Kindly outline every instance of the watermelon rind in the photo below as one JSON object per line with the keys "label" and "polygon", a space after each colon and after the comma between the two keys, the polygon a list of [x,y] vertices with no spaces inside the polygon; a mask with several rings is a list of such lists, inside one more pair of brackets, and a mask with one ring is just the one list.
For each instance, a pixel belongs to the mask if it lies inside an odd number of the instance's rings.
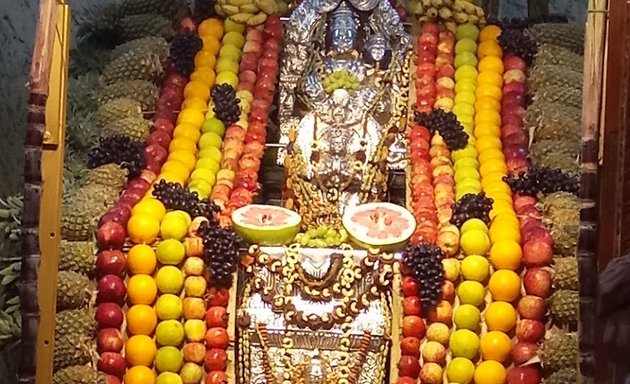
{"label": "watermelon rind", "polygon": [[[299,232],[302,220],[301,216],[297,213],[282,207],[267,205],[252,204],[235,210],[232,214],[233,227],[236,233],[246,241],[252,244],[267,246],[282,246],[292,243],[294,239]],[[264,211],[271,215],[275,213],[279,213],[289,216],[282,225],[267,225],[263,226],[255,225],[246,222],[247,216],[260,211]]]}
{"label": "watermelon rind", "polygon": [[[342,222],[344,227],[348,233],[351,240],[356,246],[365,249],[376,249],[387,252],[399,250],[405,246],[415,231],[416,226],[416,222],[413,214],[403,207],[392,203],[367,203],[346,209],[342,218]],[[353,216],[358,212],[371,210],[381,208],[394,211],[399,212],[408,223],[408,227],[404,229],[400,236],[386,239],[376,239],[361,232],[362,226],[353,222]]]}

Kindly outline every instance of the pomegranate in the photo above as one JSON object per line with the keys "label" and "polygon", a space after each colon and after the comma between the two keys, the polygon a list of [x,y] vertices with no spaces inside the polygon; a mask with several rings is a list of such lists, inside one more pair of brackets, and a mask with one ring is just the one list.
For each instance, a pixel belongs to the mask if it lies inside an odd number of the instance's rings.
{"label": "pomegranate", "polygon": [[224,349],[228,347],[229,341],[229,337],[225,328],[221,327],[214,327],[209,329],[206,333],[206,337],[205,338],[207,347],[212,348],[217,348]]}
{"label": "pomegranate", "polygon": [[412,356],[402,355],[398,363],[399,373],[402,376],[408,376],[414,378],[418,378],[421,369],[419,361],[416,357]]}
{"label": "pomegranate", "polygon": [[227,326],[227,323],[229,316],[225,307],[221,306],[211,306],[207,311],[205,315],[205,320],[208,328],[215,327],[223,327]]}
{"label": "pomegranate", "polygon": [[213,348],[208,350],[205,354],[204,360],[204,364],[207,371],[220,371],[224,370],[227,364],[227,354],[225,350],[217,348]]}

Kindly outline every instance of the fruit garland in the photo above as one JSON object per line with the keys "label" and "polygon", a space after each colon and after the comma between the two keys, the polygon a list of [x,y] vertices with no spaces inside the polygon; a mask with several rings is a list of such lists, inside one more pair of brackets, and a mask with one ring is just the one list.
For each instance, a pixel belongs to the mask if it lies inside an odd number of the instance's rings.
{"label": "fruit garland", "polygon": [[475,125],[476,148],[479,153],[480,172],[483,191],[492,201],[492,209],[489,216],[491,220],[489,227],[490,242],[489,259],[493,268],[488,284],[488,288],[492,300],[484,313],[484,321],[488,331],[482,338],[480,344],[480,354],[483,360],[478,366],[475,372],[475,381],[482,383],[504,382],[507,376],[507,371],[503,364],[509,360],[512,343],[508,333],[514,329],[517,319],[517,313],[511,303],[520,296],[520,277],[517,272],[521,265],[520,233],[518,229],[518,223],[513,207],[510,187],[502,180],[508,171],[500,140],[502,87],[504,70],[502,60],[502,51],[497,39],[501,31],[496,25],[489,25],[481,30],[477,50],[479,75],[478,80]]}
{"label": "fruit garland", "polygon": [[[553,239],[541,219],[536,205],[538,201],[536,197],[514,193],[513,197],[514,209],[519,217],[521,240],[525,270],[522,281],[525,294],[519,301],[517,307],[519,318],[516,328],[517,343],[512,347],[512,358],[515,366],[508,372],[508,378],[528,378],[531,382],[539,383],[543,375],[539,365],[524,365],[538,353],[539,345],[545,334],[545,327],[544,323],[547,310],[546,301],[551,294],[552,274],[542,267],[550,266],[552,255]],[[504,77],[502,109],[503,120],[502,135],[504,146],[503,151],[507,160],[507,164],[511,175],[517,175],[527,170],[527,140],[523,130],[523,118],[525,103],[527,64],[521,57],[506,54],[503,60],[505,70]]]}
{"label": "fruit garland", "polygon": [[262,33],[264,41],[262,46],[257,34],[253,34],[247,49],[253,52],[262,50],[262,55],[258,67],[253,89],[248,89],[253,85],[247,81],[243,85],[244,89],[252,92],[252,100],[249,112],[249,121],[246,135],[243,140],[243,148],[236,171],[234,187],[229,196],[226,208],[222,213],[222,222],[229,223],[231,212],[252,203],[260,187],[258,180],[258,173],[260,169],[266,138],[266,127],[268,122],[270,109],[273,102],[278,74],[278,61],[281,47],[282,27],[279,16],[270,14],[265,22]]}
{"label": "fruit garland", "polygon": [[[146,141],[146,147],[143,153],[146,167],[138,176],[129,181],[117,204],[106,212],[100,220],[97,232],[97,239],[101,250],[97,255],[97,269],[102,276],[99,282],[99,305],[95,314],[100,327],[98,338],[98,352],[101,354],[97,365],[98,370],[116,377],[118,381],[125,375],[127,365],[131,366],[129,376],[139,378],[153,376],[153,372],[149,368],[153,363],[153,356],[151,347],[156,348],[150,337],[156,325],[157,319],[152,305],[157,291],[156,283],[151,276],[155,269],[155,253],[149,245],[138,245],[131,248],[126,258],[122,250],[127,234],[126,228],[134,215],[138,215],[141,210],[147,208],[159,216],[164,208],[159,204],[147,203],[143,205],[137,205],[149,189],[156,176],[154,172],[158,170],[164,159],[164,155],[171,139],[172,125],[169,120],[176,112],[183,96],[183,87],[186,83],[186,78],[177,73],[170,67],[162,86],[161,95],[156,105],[157,110],[153,118],[155,128]],[[131,306],[125,315],[122,308],[125,292]],[[149,218],[151,237],[158,229],[155,224],[156,218]],[[121,329],[125,320],[125,328],[131,337],[124,343]],[[122,280],[126,271],[130,274],[126,287]],[[125,343],[125,358],[121,353]],[[137,349],[144,349],[141,353]]]}

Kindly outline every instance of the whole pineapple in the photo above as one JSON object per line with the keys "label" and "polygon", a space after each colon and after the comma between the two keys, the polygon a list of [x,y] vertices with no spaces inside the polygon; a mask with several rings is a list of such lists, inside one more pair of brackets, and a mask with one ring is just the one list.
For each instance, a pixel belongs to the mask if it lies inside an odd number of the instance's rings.
{"label": "whole pineapple", "polygon": [[90,203],[95,207],[101,209],[99,210],[107,209],[112,206],[118,201],[119,195],[119,190],[110,186],[97,183],[87,183],[76,191],[75,195],[65,201],[64,204],[75,204]]}
{"label": "whole pineapple", "polygon": [[95,168],[89,171],[86,178],[86,185],[95,184],[113,188],[118,191],[123,189],[127,181],[128,171],[117,164],[110,163]]}
{"label": "whole pineapple", "polygon": [[567,106],[578,108],[582,108],[582,90],[573,86],[560,85],[554,84],[549,85],[545,84],[544,86],[539,87],[533,96],[534,100],[539,100],[546,103],[552,103],[554,102],[563,104]]}
{"label": "whole pineapple", "polygon": [[118,22],[119,30],[122,37],[123,41],[129,41],[150,36],[162,37],[168,40],[170,40],[175,34],[172,21],[160,15],[154,14],[139,14],[122,17]]}
{"label": "whole pineapple", "polygon": [[558,329],[548,331],[547,336],[543,342],[539,355],[544,369],[551,372],[566,368],[576,368],[578,361],[578,335],[575,333],[567,333]]}
{"label": "whole pineapple", "polygon": [[112,122],[103,128],[101,137],[107,137],[121,134],[126,136],[135,141],[145,141],[149,135],[152,125],[152,121],[142,118],[124,118],[126,119],[117,120]]}
{"label": "whole pineapple", "polygon": [[530,71],[527,83],[528,89],[534,92],[539,89],[550,86],[555,86],[563,88],[574,88],[582,91],[583,76],[582,72],[574,71],[568,69],[563,65],[535,65]]}
{"label": "whole pineapple", "polygon": [[583,73],[583,55],[575,53],[563,47],[552,44],[544,44],[539,44],[537,54],[535,58],[534,65],[538,66],[557,65],[563,66],[568,70]]}
{"label": "whole pineapple", "polygon": [[96,330],[96,322],[94,318],[94,311],[82,308],[83,309],[75,309],[65,310],[58,313],[56,315],[55,337],[60,337],[58,338],[74,335],[79,335],[92,336]]}
{"label": "whole pineapple", "polygon": [[533,163],[540,168],[544,167],[554,169],[561,169],[565,172],[571,175],[578,175],[580,168],[579,160],[580,146],[580,141],[554,140],[541,140],[532,144],[530,148],[530,155]]}
{"label": "whole pineapple", "polygon": [[185,0],[123,0],[119,7],[120,14],[125,15],[132,15],[153,13],[161,15],[175,22],[179,20],[180,18],[189,14],[188,2]]}
{"label": "whole pineapple", "polygon": [[88,201],[83,201],[73,202],[70,198],[67,203],[62,204],[61,231],[62,239],[73,241],[84,241],[93,240],[94,235],[100,216],[104,214],[107,209],[100,205],[96,206]]}
{"label": "whole pineapple", "polygon": [[552,44],[560,46],[578,54],[583,55],[584,49],[584,26],[576,24],[543,23],[532,25],[528,30],[529,34],[535,39],[538,44]]}
{"label": "whole pineapple", "polygon": [[559,370],[552,373],[544,379],[543,384],[574,384],[578,382],[578,373],[576,368],[564,368]]}
{"label": "whole pineapple", "polygon": [[121,98],[127,98],[135,100],[142,104],[142,110],[147,111],[154,110],[157,99],[159,95],[159,90],[157,86],[149,81],[137,80],[128,81],[118,82],[105,87],[97,91],[97,98],[100,105],[104,104],[114,99]]}
{"label": "whole pineapple", "polygon": [[59,267],[60,270],[69,271],[80,273],[90,276],[94,273],[96,259],[95,254],[97,250],[93,241],[73,241],[61,240],[60,246]]}
{"label": "whole pineapple", "polygon": [[106,85],[112,84],[117,82],[131,80],[143,80],[155,82],[164,74],[164,66],[168,57],[168,51],[163,57],[158,49],[155,53],[146,47],[135,51],[130,51],[121,55],[107,64],[104,69],[101,76],[101,82]]}
{"label": "whole pineapple", "polygon": [[54,373],[52,381],[52,384],[106,384],[107,380],[105,375],[97,371],[93,368],[87,365],[77,365],[75,366],[69,366]]}
{"label": "whole pineapple", "polygon": [[57,279],[57,300],[56,302],[58,310],[71,309],[76,309],[84,307],[91,299],[95,289],[94,283],[85,275],[74,272],[66,271],[59,271]]}
{"label": "whole pineapple", "polygon": [[68,367],[87,364],[91,362],[92,358],[92,340],[89,336],[74,334],[76,335],[68,335],[60,337],[55,337],[54,353],[53,362],[53,367],[55,371],[63,369]]}
{"label": "whole pineapple", "polygon": [[111,61],[131,52],[138,53],[143,53],[147,52],[159,55],[157,56],[168,58],[170,51],[169,43],[162,37],[149,36],[147,37],[136,39],[116,46],[110,54]]}
{"label": "whole pineapple", "polygon": [[554,258],[554,272],[553,283],[556,289],[565,289],[577,291],[579,289],[578,268],[577,258],[569,257]]}
{"label": "whole pineapple", "polygon": [[[126,118],[143,118],[142,105],[139,101],[128,98],[116,98],[100,106],[96,113],[92,116],[92,122],[99,130],[114,121]],[[95,142],[94,140],[91,144]]]}
{"label": "whole pineapple", "polygon": [[568,107],[559,103],[545,103],[541,101],[534,101],[526,110],[524,117],[525,128],[534,130],[534,140],[537,141],[547,139],[565,139],[577,142],[580,138],[581,124],[580,122],[581,110],[573,107]]}
{"label": "whole pineapple", "polygon": [[572,327],[577,325],[579,309],[579,294],[577,291],[569,290],[559,290],[554,292],[550,298],[550,306],[549,306],[551,317],[557,322]]}
{"label": "whole pineapple", "polygon": [[545,217],[548,218],[551,223],[557,222],[561,219],[566,219],[568,211],[575,216],[575,220],[579,219],[580,199],[574,195],[568,192],[554,192],[544,197],[538,205]]}
{"label": "whole pineapple", "polygon": [[540,206],[543,213],[543,219],[545,223],[550,229],[550,233],[554,240],[554,248],[556,252],[563,256],[572,257],[576,255],[579,230],[579,213],[580,203],[578,197],[566,192],[556,192],[545,197],[541,202]]}

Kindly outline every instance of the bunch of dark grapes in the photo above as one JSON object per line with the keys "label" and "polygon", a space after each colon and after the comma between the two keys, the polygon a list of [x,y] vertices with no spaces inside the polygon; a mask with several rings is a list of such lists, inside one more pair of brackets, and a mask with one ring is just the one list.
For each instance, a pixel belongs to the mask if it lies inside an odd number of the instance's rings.
{"label": "bunch of dark grapes", "polygon": [[578,195],[580,187],[578,178],[570,175],[564,172],[560,169],[540,168],[531,166],[527,174],[522,173],[517,176],[504,177],[504,181],[506,181],[512,190],[523,195],[535,196],[539,193],[545,194],[550,194],[556,192],[566,192]]}
{"label": "bunch of dark grapes", "polygon": [[222,288],[230,288],[232,284],[232,274],[236,271],[238,263],[240,259],[240,249],[243,245],[241,238],[230,228],[222,228],[218,224],[209,222],[203,222],[198,231],[199,235],[203,238],[204,250],[204,256],[207,265],[210,272],[212,281],[215,287]]}
{"label": "bunch of dark grapes", "polygon": [[204,20],[215,16],[215,0],[195,0],[194,2],[193,15],[196,20],[200,22]]}
{"label": "bunch of dark grapes", "polygon": [[203,42],[196,34],[190,33],[180,33],[173,38],[170,45],[170,57],[171,61],[179,73],[186,76],[190,75],[194,71],[195,67],[194,60],[196,55],[203,46]]}
{"label": "bunch of dark grapes", "polygon": [[115,135],[113,136],[100,138],[97,146],[91,149],[89,153],[88,166],[92,168],[111,163],[115,163],[128,170],[129,176],[129,180],[139,175],[141,171],[145,166],[144,149],[144,143],[132,140],[128,137],[124,135]]}
{"label": "bunch of dark grapes", "polygon": [[240,114],[240,101],[236,96],[236,91],[230,84],[219,84],[214,87],[212,91],[212,98],[214,102],[214,108],[215,116],[225,124],[225,126],[229,126],[239,120]]}
{"label": "bunch of dark grapes", "polygon": [[504,176],[503,179],[509,186],[512,191],[521,195],[532,196],[536,196],[538,191],[534,180],[526,173],[522,172],[517,175]]}
{"label": "bunch of dark grapes", "polygon": [[154,185],[153,194],[168,209],[185,211],[193,217],[204,216],[213,224],[219,224],[215,214],[220,210],[215,204],[208,199],[200,199],[197,192],[192,192],[176,183],[161,180]]}
{"label": "bunch of dark grapes", "polygon": [[416,111],[415,119],[417,123],[428,128],[432,133],[436,131],[441,135],[449,149],[451,151],[464,148],[467,144],[468,140],[468,135],[464,130],[463,126],[459,122],[455,114],[451,112],[447,112],[441,109],[435,109],[428,113],[417,113]]}
{"label": "bunch of dark grapes", "polygon": [[443,254],[440,248],[430,243],[421,243],[406,248],[403,254],[403,264],[408,274],[416,280],[420,288],[420,298],[423,311],[427,311],[441,300],[441,291],[444,280],[442,261]]}
{"label": "bunch of dark grapes", "polygon": [[521,58],[526,62],[528,66],[531,65],[537,52],[537,44],[524,30],[516,29],[504,29],[498,39],[500,45],[505,55],[510,54]]}
{"label": "bunch of dark grapes", "polygon": [[461,227],[465,221],[474,218],[480,219],[489,225],[490,219],[489,214],[492,209],[493,199],[486,197],[484,192],[477,194],[466,194],[453,205],[453,212],[451,222],[458,227]]}

